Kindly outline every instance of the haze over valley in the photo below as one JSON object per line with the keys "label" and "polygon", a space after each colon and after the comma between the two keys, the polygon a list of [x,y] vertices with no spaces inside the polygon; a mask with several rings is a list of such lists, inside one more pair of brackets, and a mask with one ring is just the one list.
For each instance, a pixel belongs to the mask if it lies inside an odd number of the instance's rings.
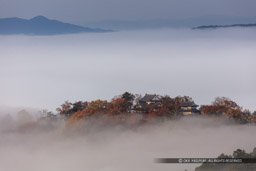
{"label": "haze over valley", "polygon": [[226,171],[255,170],[256,164],[185,164],[181,163],[169,164],[156,162],[161,158],[191,158],[215,158],[219,157],[242,161],[246,158],[254,159],[256,155],[256,88],[256,26],[256,0],[216,0],[212,1],[202,0],[90,0],[1,0],[0,7],[0,171],[151,171],[186,171]]}
{"label": "haze over valley", "polygon": [[228,97],[235,101],[246,109],[255,110],[255,93],[256,80],[254,76],[256,72],[254,65],[255,61],[255,29],[238,29],[231,29],[205,31],[185,29],[169,29],[115,32],[100,34],[85,34],[58,36],[1,36],[0,42],[1,50],[0,66],[1,82],[0,88],[1,94],[0,101],[2,105],[28,107],[53,110],[66,100],[74,101],[81,100],[111,99],[113,95],[121,94],[126,91],[141,94],[147,93],[168,94],[172,96],[183,95],[191,96],[197,104],[210,104],[215,97],[222,96]]}

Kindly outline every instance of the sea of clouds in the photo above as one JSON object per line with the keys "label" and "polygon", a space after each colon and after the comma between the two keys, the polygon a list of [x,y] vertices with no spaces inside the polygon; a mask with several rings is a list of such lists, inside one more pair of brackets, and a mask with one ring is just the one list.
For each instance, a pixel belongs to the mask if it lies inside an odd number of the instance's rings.
{"label": "sea of clouds", "polygon": [[193,170],[196,165],[160,164],[154,162],[154,158],[169,157],[216,157],[222,153],[230,154],[238,148],[244,149],[249,152],[254,148],[256,143],[255,132],[255,126],[245,125],[236,125],[232,123],[216,119],[196,118],[186,118],[176,121],[171,121],[155,125],[149,125],[141,127],[136,130],[114,128],[85,134],[65,134],[65,124],[61,121],[48,125],[48,123],[39,124],[35,121],[37,117],[33,112],[25,120],[12,114],[24,108],[29,108],[33,111],[45,108],[53,111],[66,100],[74,101],[81,100],[109,99],[126,91],[142,94],[147,93],[168,94],[172,97],[180,95],[190,95],[198,105],[209,104],[218,96],[227,96],[245,108],[255,111],[256,83],[255,75],[256,51],[256,29],[250,29],[189,30],[185,29],[177,30],[164,29],[160,30],[151,30],[118,32],[99,34],[85,34],[54,36],[0,36],[0,95],[1,114],[0,139],[0,170],[11,171],[35,171],[64,171],[77,170],[104,171],[179,170]]}
{"label": "sea of clouds", "polygon": [[100,130],[95,127],[89,131],[77,131],[70,127],[66,127],[64,121],[56,121],[52,122],[44,121],[37,122],[29,117],[23,118],[13,118],[9,116],[2,116],[0,119],[0,162],[1,160],[0,170],[10,171],[14,171],[18,170],[23,171],[68,171],[72,170],[81,171],[87,170],[94,171],[152,171],[159,170],[163,171],[171,170],[182,171],[186,170],[191,171],[200,164],[165,164],[155,163],[155,158],[184,158],[189,157],[193,158],[218,157],[221,153],[232,154],[237,148],[244,149],[248,152],[252,151],[256,143],[256,139],[254,135],[256,127],[252,125],[239,125],[232,122],[218,118],[190,117],[185,117],[178,120],[173,120],[155,124],[148,124],[132,129],[115,126]]}
{"label": "sea of clouds", "polygon": [[74,101],[83,100],[109,99],[126,91],[137,94],[154,93],[163,95],[167,94],[173,97],[180,95],[192,96],[198,105],[209,104],[218,96],[227,96],[245,108],[255,110],[256,83],[255,74],[256,52],[255,29],[220,29],[215,30],[164,29],[158,30],[127,31],[99,34],[80,34],[57,36],[0,36],[0,55],[0,105],[43,108],[54,110],[66,100]]}

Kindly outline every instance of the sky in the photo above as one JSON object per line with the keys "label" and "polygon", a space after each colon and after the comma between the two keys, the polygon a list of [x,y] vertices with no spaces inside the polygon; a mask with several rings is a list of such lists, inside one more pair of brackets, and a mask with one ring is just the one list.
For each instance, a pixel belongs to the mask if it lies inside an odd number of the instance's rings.
{"label": "sky", "polygon": [[255,8],[256,4],[255,0],[201,0],[123,0],[52,0],[0,0],[0,18],[13,17],[19,17],[28,19],[39,15],[43,15],[47,17],[77,24],[84,24],[90,22],[109,20],[118,20],[131,21],[159,19],[182,19],[206,16],[228,16],[251,17],[255,17],[256,13]]}

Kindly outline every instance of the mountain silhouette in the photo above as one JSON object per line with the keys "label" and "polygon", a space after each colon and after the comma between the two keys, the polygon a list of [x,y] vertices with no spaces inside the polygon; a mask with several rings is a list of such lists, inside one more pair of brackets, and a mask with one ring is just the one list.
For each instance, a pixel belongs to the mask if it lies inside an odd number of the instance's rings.
{"label": "mountain silhouette", "polygon": [[256,24],[235,24],[231,25],[212,25],[202,26],[191,28],[194,29],[210,29],[225,28],[240,27],[256,27]]}
{"label": "mountain silhouette", "polygon": [[111,32],[111,30],[107,30],[98,28],[94,28],[84,27],[67,23],[65,23],[55,20],[51,20],[43,16],[38,16],[29,20],[18,18],[10,18],[0,19],[0,34],[5,35],[19,34],[32,35],[53,35],[64,34],[85,33],[94,33]]}

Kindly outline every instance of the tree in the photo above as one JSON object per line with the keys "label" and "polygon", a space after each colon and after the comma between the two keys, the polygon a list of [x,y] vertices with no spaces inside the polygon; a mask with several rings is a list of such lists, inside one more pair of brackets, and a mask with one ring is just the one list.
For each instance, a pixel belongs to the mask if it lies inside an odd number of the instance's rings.
{"label": "tree", "polygon": [[213,107],[214,106],[217,108],[221,109],[221,112],[226,116],[229,118],[231,118],[241,123],[245,123],[247,122],[247,118],[246,117],[242,111],[242,107],[240,107],[237,103],[233,101],[228,98],[224,97],[217,97],[213,103]]}
{"label": "tree", "polygon": [[56,109],[60,114],[61,115],[62,115],[68,118],[72,116],[75,113],[79,111],[82,111],[86,109],[88,105],[88,102],[76,101],[78,102],[72,103],[71,103],[67,101],[65,101],[65,103],[61,105],[61,107]]}
{"label": "tree", "polygon": [[254,115],[250,115],[248,118],[248,122],[252,123],[256,123],[256,116]]}
{"label": "tree", "polygon": [[[197,171],[242,171],[252,171],[256,170],[256,165],[253,163],[241,164],[235,163],[231,164],[224,164],[218,163],[220,164],[210,163],[203,163],[203,164],[195,169]],[[246,153],[245,150],[237,149],[237,150],[233,152],[233,156],[225,155],[226,154],[222,154],[217,158],[230,158],[234,159],[239,158],[253,158],[255,157],[254,153],[255,155],[256,148],[255,148],[252,153]]]}
{"label": "tree", "polygon": [[89,103],[87,108],[86,111],[90,113],[107,113],[109,109],[110,104],[105,100],[95,100],[97,101],[92,101]]}
{"label": "tree", "polygon": [[111,102],[111,106],[110,110],[111,109],[110,113],[113,114],[117,114],[126,113],[130,112],[133,106],[134,98],[135,100],[135,95],[132,94],[128,92],[126,92],[121,95],[114,97]]}
{"label": "tree", "polygon": [[113,115],[118,114],[127,113],[129,108],[128,108],[126,99],[122,98],[115,98],[117,99],[113,99],[111,103],[110,114],[115,114]]}
{"label": "tree", "polygon": [[160,115],[164,115],[166,116],[172,114],[177,114],[178,112],[178,108],[179,110],[180,103],[176,104],[175,103],[175,99],[174,99],[167,95],[163,96],[161,98],[161,109],[160,107],[159,112],[162,114]]}
{"label": "tree", "polygon": [[[200,109],[202,114],[207,115],[225,116],[232,119],[236,120],[237,122],[244,123],[248,122],[247,115],[247,113],[243,113],[242,111],[242,107],[240,107],[237,103],[233,101],[228,98],[224,97],[217,97],[212,103],[212,105],[202,105]],[[247,112],[246,110],[245,112]]]}
{"label": "tree", "polygon": [[222,154],[217,157],[220,158],[232,158],[232,156],[230,155],[225,155],[223,152]]}
{"label": "tree", "polygon": [[60,115],[64,115],[67,116],[71,114],[70,111],[72,107],[72,103],[71,103],[67,101],[65,101],[64,104],[61,105],[61,107],[56,109],[60,114]]}
{"label": "tree", "polygon": [[135,97],[136,96],[128,92],[126,92],[122,94],[121,98],[125,99],[125,106],[127,111],[131,110],[132,108]]}
{"label": "tree", "polygon": [[226,112],[226,116],[235,120],[238,122],[243,123],[247,123],[247,121],[248,123],[247,118],[240,109],[228,109]]}
{"label": "tree", "polygon": [[239,109],[241,109],[241,107],[236,103],[228,98],[226,97],[218,97],[216,98],[215,99],[215,100],[212,104],[212,105],[217,106],[222,106],[226,108],[224,109],[236,109],[234,110]]}
{"label": "tree", "polygon": [[250,155],[245,152],[245,150],[237,149],[237,150],[233,152],[233,157],[236,158],[247,158],[248,156],[248,159]]}
{"label": "tree", "polygon": [[71,113],[76,113],[74,112],[82,111],[86,109],[88,105],[88,102],[76,101],[78,102],[76,102],[72,104],[72,108],[70,109]]}
{"label": "tree", "polygon": [[191,97],[187,96],[178,96],[174,98],[174,100],[175,104],[182,103],[190,103],[188,102],[194,103],[194,101]]}
{"label": "tree", "polygon": [[207,105],[202,105],[200,108],[201,113],[204,115],[214,115],[219,116],[225,114],[225,113],[227,109],[223,106]]}
{"label": "tree", "polygon": [[136,96],[128,92],[124,92],[126,93],[123,93],[121,97],[125,99],[127,102],[133,102],[133,101],[135,97]]}
{"label": "tree", "polygon": [[[229,110],[241,110],[241,107],[239,106],[234,102],[228,98],[224,97],[217,97],[212,103],[212,105],[202,105],[200,109],[202,113],[208,115],[210,114],[221,115],[225,114]],[[229,111],[230,114],[231,111]]]}

